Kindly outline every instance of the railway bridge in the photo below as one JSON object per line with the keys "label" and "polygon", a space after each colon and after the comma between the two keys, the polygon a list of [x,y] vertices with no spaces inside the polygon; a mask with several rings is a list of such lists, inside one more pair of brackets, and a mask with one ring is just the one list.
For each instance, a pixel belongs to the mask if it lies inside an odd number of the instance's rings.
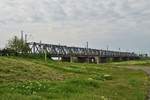
{"label": "railway bridge", "polygon": [[101,50],[89,48],[73,47],[66,46],[60,45],[46,44],[42,43],[30,42],[31,43],[27,43],[30,48],[30,52],[28,53],[39,54],[44,54],[46,52],[49,58],[50,57],[57,57],[61,60],[63,61],[76,62],[81,62],[96,63],[98,64],[102,62],[113,61],[119,61],[132,60],[140,58],[138,55],[132,52],[121,52],[117,51]]}

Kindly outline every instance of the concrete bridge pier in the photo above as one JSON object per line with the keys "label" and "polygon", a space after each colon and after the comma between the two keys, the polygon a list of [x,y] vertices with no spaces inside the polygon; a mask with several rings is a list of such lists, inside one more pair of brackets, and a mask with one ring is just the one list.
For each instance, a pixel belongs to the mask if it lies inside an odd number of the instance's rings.
{"label": "concrete bridge pier", "polygon": [[122,61],[122,58],[120,57],[115,57],[114,56],[113,61],[116,62]]}
{"label": "concrete bridge pier", "polygon": [[78,57],[73,56],[69,57],[70,56],[66,57],[61,57],[61,61],[65,62],[69,62],[73,63],[74,62],[78,62]]}
{"label": "concrete bridge pier", "polygon": [[102,63],[106,63],[107,61],[107,57],[100,57],[100,62]]}
{"label": "concrete bridge pier", "polygon": [[74,62],[85,63],[94,63],[98,64],[103,63],[112,62],[127,61],[129,60],[136,59],[134,58],[131,59],[131,57],[106,57],[92,56],[89,57],[85,56],[78,56],[80,57],[74,56],[69,56],[65,57],[61,57],[61,60],[67,62],[69,62],[74,63],[72,62],[76,63]]}
{"label": "concrete bridge pier", "polygon": [[131,59],[128,57],[123,57],[122,60],[125,61],[129,61]]}
{"label": "concrete bridge pier", "polygon": [[60,59],[64,62],[70,62],[70,57],[63,57]]}
{"label": "concrete bridge pier", "polygon": [[130,57],[129,60],[138,60],[140,58],[134,57]]}
{"label": "concrete bridge pier", "polygon": [[90,63],[91,62],[89,57],[78,57],[78,62],[81,63]]}
{"label": "concrete bridge pier", "polygon": [[[75,62],[84,63],[94,63],[99,64],[100,62],[100,57],[99,56],[91,57],[76,57],[72,56],[71,58],[70,56],[70,61],[71,63]],[[66,58],[65,61],[67,60]]]}
{"label": "concrete bridge pier", "polygon": [[73,63],[74,62],[78,62],[78,57],[71,56],[70,58],[70,62]]}
{"label": "concrete bridge pier", "polygon": [[113,58],[112,57],[108,57],[107,60],[107,62],[110,62],[108,63],[113,62]]}
{"label": "concrete bridge pier", "polygon": [[96,64],[100,64],[101,59],[99,58],[101,57],[97,56],[93,58],[96,58],[94,59]]}

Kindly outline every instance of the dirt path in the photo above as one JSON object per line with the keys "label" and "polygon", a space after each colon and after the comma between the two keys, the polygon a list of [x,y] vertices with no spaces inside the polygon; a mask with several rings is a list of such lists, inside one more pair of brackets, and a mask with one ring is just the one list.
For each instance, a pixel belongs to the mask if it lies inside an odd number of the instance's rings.
{"label": "dirt path", "polygon": [[[127,68],[135,70],[141,70],[147,73],[147,74],[150,78],[150,67],[145,67],[141,66],[143,67],[137,66],[132,66],[128,67],[124,67]],[[149,92],[147,96],[146,100],[150,100],[150,90],[149,88]]]}
{"label": "dirt path", "polygon": [[145,67],[141,66],[143,67],[139,66],[133,66],[129,67],[124,67],[127,68],[137,70],[142,70],[148,74],[150,77],[150,67]]}

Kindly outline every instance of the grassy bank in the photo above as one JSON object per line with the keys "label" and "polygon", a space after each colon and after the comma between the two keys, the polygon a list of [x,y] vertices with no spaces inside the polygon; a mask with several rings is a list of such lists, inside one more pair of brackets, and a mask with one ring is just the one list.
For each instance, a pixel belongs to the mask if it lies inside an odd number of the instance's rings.
{"label": "grassy bank", "polygon": [[148,82],[149,84],[148,78],[145,73],[141,71],[137,71],[121,68],[114,67],[119,64],[119,66],[127,64],[128,63],[103,64],[99,65],[93,64],[83,64],[69,63],[49,61],[45,63],[42,59],[36,59],[8,57],[0,57],[0,94],[1,100],[144,100],[147,93],[148,87]]}

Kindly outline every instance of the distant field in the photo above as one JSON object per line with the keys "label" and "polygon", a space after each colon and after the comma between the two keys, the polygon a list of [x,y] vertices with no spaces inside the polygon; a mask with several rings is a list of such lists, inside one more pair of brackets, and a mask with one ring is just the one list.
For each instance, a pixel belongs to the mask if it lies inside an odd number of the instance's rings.
{"label": "distant field", "polygon": [[132,66],[134,65],[141,66],[149,66],[150,68],[150,60],[137,60],[133,61],[129,61],[121,62],[116,62],[110,64],[125,66],[124,65]]}
{"label": "distant field", "polygon": [[98,65],[94,64],[85,64],[69,63],[49,61],[45,62],[40,59],[36,59],[9,57],[0,57],[0,100],[145,100],[147,93],[148,89],[149,79],[144,72],[140,71],[131,70],[115,66],[136,65],[143,65],[147,66],[150,65],[150,60],[142,61],[122,62],[118,63],[102,64]]}

